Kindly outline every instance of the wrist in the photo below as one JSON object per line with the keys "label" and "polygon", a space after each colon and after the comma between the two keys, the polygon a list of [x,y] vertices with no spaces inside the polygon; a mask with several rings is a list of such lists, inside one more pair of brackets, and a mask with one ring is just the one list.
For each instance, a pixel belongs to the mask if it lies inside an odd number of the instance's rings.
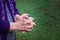
{"label": "wrist", "polygon": [[10,22],[10,31],[17,31],[17,27],[15,23],[16,22]]}

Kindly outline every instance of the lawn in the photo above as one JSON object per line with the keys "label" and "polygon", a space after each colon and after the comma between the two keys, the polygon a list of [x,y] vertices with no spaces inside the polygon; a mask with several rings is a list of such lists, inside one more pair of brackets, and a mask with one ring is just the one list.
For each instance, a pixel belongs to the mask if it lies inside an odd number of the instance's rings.
{"label": "lawn", "polygon": [[26,13],[30,14],[28,15],[31,16],[35,18],[35,21],[36,25],[32,31],[30,32],[28,32],[24,34],[21,33],[23,32],[16,32],[16,40],[60,40],[60,0],[16,0],[17,7],[20,13],[21,14]]}

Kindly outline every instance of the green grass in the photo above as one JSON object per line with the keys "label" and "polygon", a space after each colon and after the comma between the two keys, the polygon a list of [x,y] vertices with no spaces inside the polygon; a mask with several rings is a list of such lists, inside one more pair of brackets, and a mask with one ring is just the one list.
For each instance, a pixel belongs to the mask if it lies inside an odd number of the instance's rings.
{"label": "green grass", "polygon": [[23,34],[20,32],[16,32],[16,40],[60,40],[60,0],[16,0],[17,6],[18,9],[21,14],[26,13],[27,13],[31,16],[35,18],[36,25],[32,31],[30,32],[26,32],[28,33]]}

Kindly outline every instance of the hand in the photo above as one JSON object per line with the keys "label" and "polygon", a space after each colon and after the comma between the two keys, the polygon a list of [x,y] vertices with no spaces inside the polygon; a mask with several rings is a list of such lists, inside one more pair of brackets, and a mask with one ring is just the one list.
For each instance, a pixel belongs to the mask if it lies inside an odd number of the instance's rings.
{"label": "hand", "polygon": [[25,25],[23,18],[22,17],[24,16],[20,15],[22,16],[18,15],[15,15],[15,23],[17,27],[18,32],[19,31],[23,31],[24,29],[24,23]]}
{"label": "hand", "polygon": [[15,16],[15,21],[17,22],[15,22],[17,26],[18,31],[19,30],[22,30],[23,32],[27,31],[31,31],[35,24],[33,21],[35,19],[31,17],[28,17],[28,14],[24,14],[20,16],[18,15]]}
{"label": "hand", "polygon": [[25,19],[25,30],[22,32],[24,33],[32,30],[36,24],[32,21],[34,21],[34,18],[30,17],[27,19]]}

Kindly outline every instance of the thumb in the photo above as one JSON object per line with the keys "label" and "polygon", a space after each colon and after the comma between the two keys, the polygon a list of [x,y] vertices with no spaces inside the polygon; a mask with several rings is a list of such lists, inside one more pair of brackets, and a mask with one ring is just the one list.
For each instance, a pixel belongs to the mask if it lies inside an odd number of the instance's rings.
{"label": "thumb", "polygon": [[17,16],[16,14],[14,18],[16,22],[17,21],[20,19],[20,15],[17,14]]}

